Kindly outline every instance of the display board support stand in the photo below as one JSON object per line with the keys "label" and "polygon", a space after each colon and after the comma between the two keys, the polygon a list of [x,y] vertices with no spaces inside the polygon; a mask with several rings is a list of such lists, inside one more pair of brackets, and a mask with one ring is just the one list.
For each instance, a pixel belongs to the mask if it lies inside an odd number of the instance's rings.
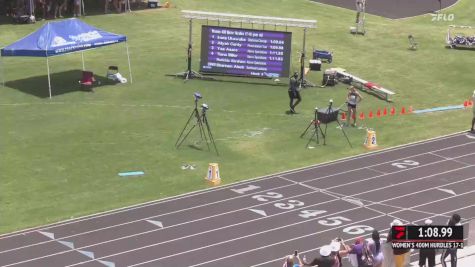
{"label": "display board support stand", "polygon": [[299,86],[300,88],[315,87],[315,84],[305,79],[305,69],[306,49],[306,36],[307,28],[304,28],[303,37],[303,45],[300,58],[300,76],[298,82],[299,82]]}
{"label": "display board support stand", "polygon": [[174,76],[181,77],[186,81],[190,80],[191,79],[201,79],[205,78],[199,73],[193,70],[192,69],[192,51],[193,47],[192,38],[193,23],[193,19],[189,18],[189,40],[187,52],[187,70],[183,72],[178,73]]}

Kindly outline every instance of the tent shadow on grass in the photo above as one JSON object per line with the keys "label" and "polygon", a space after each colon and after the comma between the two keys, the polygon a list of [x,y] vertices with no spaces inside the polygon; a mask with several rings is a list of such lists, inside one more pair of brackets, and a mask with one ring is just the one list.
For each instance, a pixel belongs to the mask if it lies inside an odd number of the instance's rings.
{"label": "tent shadow on grass", "polygon": [[[78,91],[82,91],[79,81],[81,79],[82,71],[80,70],[71,70],[68,71],[51,74],[51,78],[52,96],[55,96]],[[24,93],[33,95],[42,98],[49,98],[48,79],[47,75],[36,76],[12,81],[6,81],[4,86],[18,90]],[[93,88],[97,88],[106,85],[116,84],[105,77],[95,74],[96,82]],[[89,93],[88,91],[84,91],[82,92]]]}

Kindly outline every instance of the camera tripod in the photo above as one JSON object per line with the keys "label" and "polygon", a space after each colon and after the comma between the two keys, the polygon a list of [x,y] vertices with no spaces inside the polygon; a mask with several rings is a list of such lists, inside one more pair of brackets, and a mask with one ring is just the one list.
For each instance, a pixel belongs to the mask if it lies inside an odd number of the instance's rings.
{"label": "camera tripod", "polygon": [[[206,142],[209,151],[210,150],[209,141],[211,141],[213,145],[217,155],[220,156],[216,146],[215,141],[210,128],[206,114],[206,112],[209,107],[205,104],[202,105],[201,115],[198,110],[198,99],[200,98],[195,97],[195,106],[179,136],[174,146],[178,149],[181,145],[186,139],[195,127],[198,126],[200,133],[201,140]],[[195,123],[190,127],[193,117],[195,118]],[[185,132],[189,127],[189,130],[185,133]]]}
{"label": "camera tripod", "polygon": [[306,135],[309,129],[313,126],[313,133],[309,139],[308,144],[307,142],[306,146],[308,149],[309,145],[314,138],[315,136],[316,138],[316,143],[319,144],[319,132],[320,132],[324,141],[324,145],[325,143],[325,135],[320,125],[320,120],[319,122],[317,118],[318,112],[318,107],[315,107],[314,118],[309,124],[302,134],[299,136],[302,138]]}
{"label": "camera tripod", "polygon": [[[332,108],[333,100],[330,100],[329,105],[325,113],[322,114],[322,118],[320,120],[317,106],[315,109],[315,116],[303,133],[301,135],[302,138],[307,132],[313,124],[314,126],[314,132],[310,138],[308,142],[306,148],[316,135],[316,140],[319,145],[319,139],[318,130],[322,134],[323,140],[323,145],[326,145],[327,128],[329,123],[336,121],[339,126],[350,147],[353,148],[349,139],[346,133],[343,128],[343,127],[338,118],[338,113],[334,117],[332,116],[334,113],[339,111],[339,108],[335,110]],[[325,129],[322,131],[321,124],[325,124]]]}

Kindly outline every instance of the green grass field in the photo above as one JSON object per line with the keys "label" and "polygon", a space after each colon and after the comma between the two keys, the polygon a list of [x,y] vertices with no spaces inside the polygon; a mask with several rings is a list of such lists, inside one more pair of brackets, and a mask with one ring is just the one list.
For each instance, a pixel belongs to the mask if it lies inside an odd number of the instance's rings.
{"label": "green grass field", "polygon": [[[209,162],[219,162],[224,184],[367,152],[362,144],[366,131],[352,128],[347,131],[354,146],[351,150],[337,128],[329,127],[328,145],[305,150],[306,139],[298,138],[311,119],[314,106],[324,107],[332,97],[338,105],[345,100],[346,90],[344,86],[305,89],[302,93],[303,101],[297,110],[301,113],[293,116],[286,115],[288,99],[286,86],[275,86],[269,81],[250,79],[225,78],[223,82],[193,80],[187,83],[166,75],[183,71],[186,67],[188,23],[179,16],[182,9],[287,17],[318,20],[318,28],[308,32],[308,54],[312,47],[334,51],[333,67],[342,67],[351,72],[395,91],[394,104],[389,104],[365,93],[360,112],[393,106],[419,109],[460,104],[471,95],[475,84],[474,66],[475,52],[467,50],[448,50],[443,46],[448,24],[473,25],[475,7],[470,0],[463,0],[445,12],[455,14],[454,22],[432,22],[430,15],[395,21],[367,15],[367,36],[353,36],[348,34],[355,12],[302,0],[250,0],[233,2],[214,0],[175,0],[176,8],[165,10],[150,10],[128,14],[84,17],[85,22],[109,31],[128,35],[135,83],[131,84],[98,87],[95,93],[79,92],[77,82],[82,65],[80,53],[50,59],[54,97],[47,99],[46,59],[28,58],[3,58],[6,87],[0,89],[0,167],[0,233],[7,232],[184,193],[209,187],[203,179]],[[421,115],[412,115],[366,120],[364,124],[377,130],[379,147],[384,148],[468,129],[472,113],[467,110]],[[194,91],[200,91],[210,106],[209,119],[221,156],[189,146],[198,140],[196,135],[190,137],[180,150],[175,150],[174,143],[192,108]],[[122,74],[128,77],[125,46],[121,44],[84,53],[87,68],[102,76],[109,65],[117,64]],[[32,32],[45,22],[32,25],[0,24],[0,46],[5,46]],[[297,70],[303,30],[293,29],[292,69]],[[120,178],[117,172],[142,169],[146,175],[133,178]],[[414,34],[420,46],[419,51],[408,51],[408,34]],[[182,163],[197,164],[197,169],[193,171],[180,169]],[[309,74],[310,81],[320,84],[321,72]],[[198,48],[200,42],[199,27],[195,27],[194,42]],[[194,67],[198,69],[199,49],[194,49]]]}

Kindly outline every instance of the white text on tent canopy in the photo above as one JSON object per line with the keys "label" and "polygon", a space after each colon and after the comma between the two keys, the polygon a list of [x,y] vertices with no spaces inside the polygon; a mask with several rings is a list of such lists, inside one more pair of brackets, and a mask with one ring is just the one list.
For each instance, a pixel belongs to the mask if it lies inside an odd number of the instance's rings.
{"label": "white text on tent canopy", "polygon": [[69,38],[74,41],[79,42],[87,42],[98,39],[102,38],[102,35],[97,31],[89,31],[91,32],[83,33],[82,33],[78,35],[69,35]]}

